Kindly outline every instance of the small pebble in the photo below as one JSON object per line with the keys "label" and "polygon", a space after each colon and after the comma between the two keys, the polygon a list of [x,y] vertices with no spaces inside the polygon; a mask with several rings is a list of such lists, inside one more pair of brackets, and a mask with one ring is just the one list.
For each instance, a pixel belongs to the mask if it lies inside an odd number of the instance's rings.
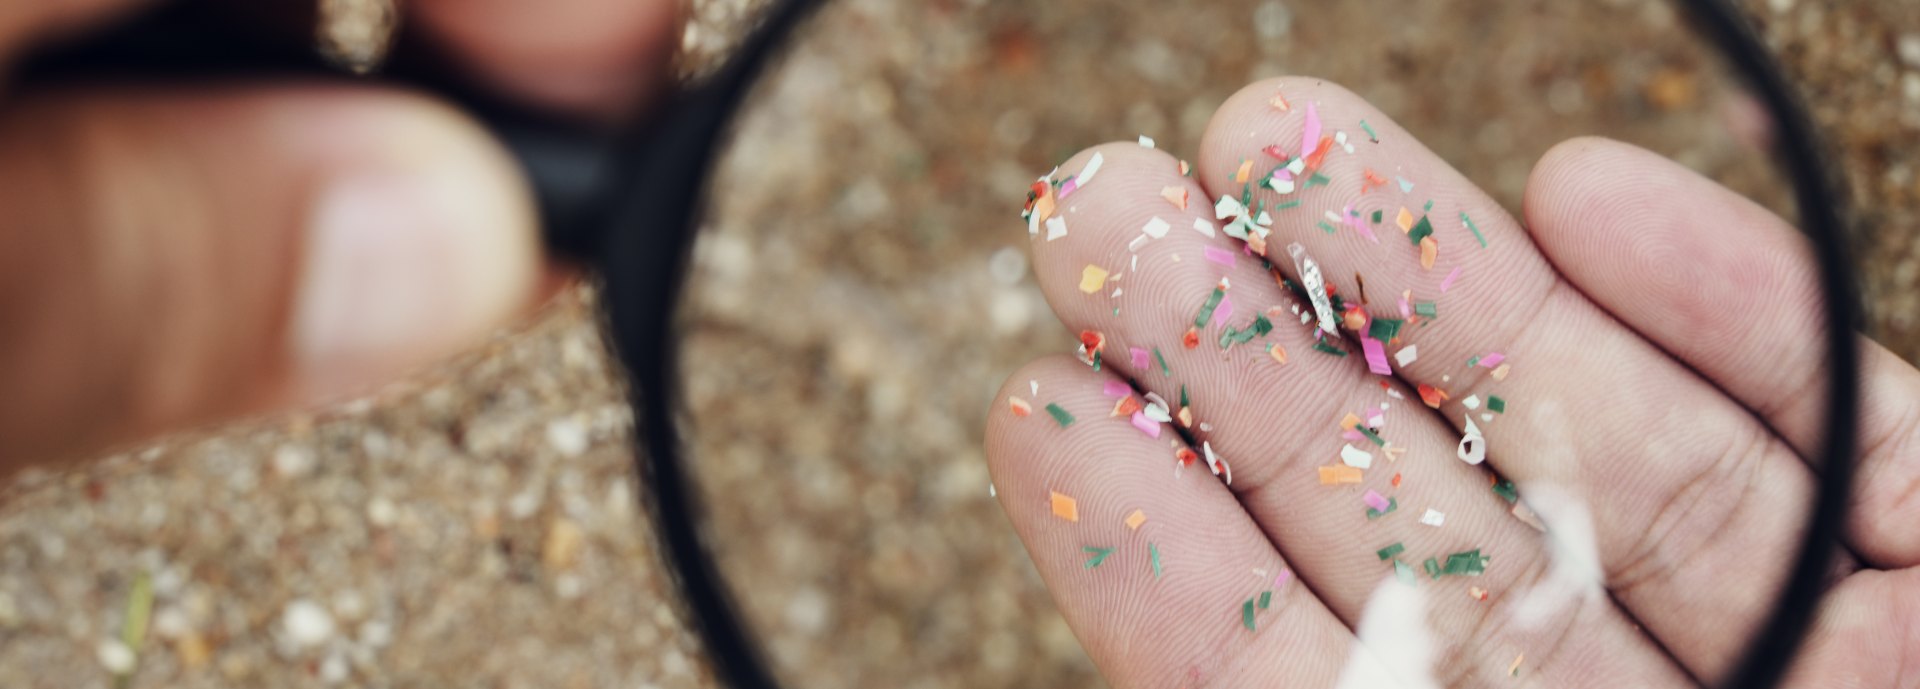
{"label": "small pebble", "polygon": [[332,615],[322,606],[310,600],[304,599],[296,599],[287,605],[282,616],[282,629],[288,641],[300,648],[310,647],[326,642],[334,635],[335,625]]}

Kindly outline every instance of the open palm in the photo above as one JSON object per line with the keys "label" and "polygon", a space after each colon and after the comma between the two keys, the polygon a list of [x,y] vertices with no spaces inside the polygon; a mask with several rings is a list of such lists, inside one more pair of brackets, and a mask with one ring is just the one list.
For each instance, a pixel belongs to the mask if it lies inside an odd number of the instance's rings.
{"label": "open palm", "polygon": [[[1087,351],[1034,361],[1008,379],[991,412],[986,441],[998,496],[1077,636],[1117,687],[1332,686],[1341,679],[1374,592],[1419,589],[1434,653],[1410,674],[1393,645],[1362,644],[1408,686],[1675,687],[1722,680],[1773,603],[1811,510],[1824,379],[1818,296],[1805,239],[1764,209],[1658,156],[1615,142],[1582,138],[1558,146],[1536,166],[1527,190],[1524,226],[1377,110],[1344,89],[1313,79],[1256,82],[1216,112],[1192,167],[1144,143],[1111,143],[1079,153],[1036,188],[1028,210],[1035,273],[1054,311]],[[1803,687],[1920,687],[1920,462],[1920,373],[1864,338],[1863,454],[1844,554],[1793,677]],[[1520,604],[1564,578],[1581,542],[1598,558],[1594,591],[1543,611]],[[1564,538],[1542,538],[1535,510]]]}

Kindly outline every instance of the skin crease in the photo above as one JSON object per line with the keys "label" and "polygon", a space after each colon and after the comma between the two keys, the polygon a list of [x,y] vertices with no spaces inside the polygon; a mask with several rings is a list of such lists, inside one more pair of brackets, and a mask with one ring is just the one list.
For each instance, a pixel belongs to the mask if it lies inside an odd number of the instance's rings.
{"label": "skin crease", "polygon": [[[1108,351],[1101,374],[1058,358],[1036,363],[1012,375],[988,418],[989,463],[1003,505],[1083,644],[1116,686],[1162,686],[1168,669],[1232,659],[1234,651],[1176,645],[1143,650],[1128,637],[1142,628],[1200,636],[1241,629],[1231,600],[1216,614],[1154,615],[1138,590],[1141,572],[1087,573],[1074,545],[1107,528],[1051,518],[1038,485],[1079,492],[1081,513],[1193,509],[1168,492],[1220,484],[1200,463],[1174,478],[1170,449],[1146,455],[1078,449],[1145,438],[1125,418],[1108,418],[1090,376],[1119,375],[1136,388],[1175,399],[1183,383],[1211,430],[1190,432],[1234,462],[1230,494],[1264,537],[1224,544],[1212,538],[1191,558],[1232,558],[1219,547],[1277,552],[1345,630],[1354,629],[1370,588],[1388,571],[1372,551],[1397,540],[1421,557],[1476,543],[1494,558],[1482,577],[1423,582],[1439,607],[1426,616],[1440,645],[1434,677],[1442,686],[1689,686],[1721,677],[1773,597],[1809,504],[1813,471],[1798,453],[1817,432],[1791,410],[1819,390],[1778,386],[1754,371],[1781,369],[1817,381],[1821,353],[1796,329],[1714,328],[1732,318],[1812,323],[1819,315],[1807,246],[1785,223],[1683,168],[1623,144],[1593,139],[1570,140],[1541,159],[1528,190],[1525,228],[1359,97],[1319,80],[1292,78],[1256,83],[1226,101],[1204,137],[1186,212],[1163,200],[1160,190],[1183,184],[1174,157],[1127,142],[1101,145],[1067,160],[1057,177],[1080,175],[1096,152],[1103,161],[1098,176],[1059,203],[1068,236],[1032,239],[1034,275],[1068,331],[1099,330]],[[1208,218],[1241,160],[1257,160],[1255,175],[1281,162],[1259,151],[1277,140],[1286,153],[1300,147],[1302,109],[1313,102],[1329,136],[1364,117],[1381,137],[1327,156],[1328,186],[1285,197],[1306,199],[1303,209],[1277,211],[1268,253],[1288,277],[1287,242],[1302,242],[1341,295],[1357,298],[1356,271],[1366,277],[1372,315],[1388,315],[1402,290],[1440,305],[1433,324],[1406,329],[1386,351],[1417,343],[1420,356],[1395,376],[1448,388],[1454,397],[1437,412],[1383,394],[1349,338],[1344,359],[1314,352],[1285,295],[1243,255],[1231,269],[1198,259],[1206,245],[1237,251],[1237,240],[1205,237],[1189,228],[1193,217]],[[1796,669],[1793,686],[1911,686],[1920,595],[1905,528],[1854,528],[1844,561]],[[1501,604],[1539,580],[1546,562],[1534,531],[1503,538],[1504,503],[1488,500],[1484,475],[1452,458],[1468,395],[1504,397],[1507,411],[1479,424],[1489,443],[1487,464],[1518,481],[1546,480],[1581,495],[1592,509],[1602,572],[1611,597],[1560,615],[1557,629],[1517,634]],[[1863,456],[1861,506],[1910,510],[1912,414],[1920,374],[1864,339],[1868,370],[1866,436],[1881,439]],[[1314,468],[1338,462],[1340,415],[1381,400],[1393,402],[1380,436],[1408,450],[1392,465],[1377,458],[1360,486],[1322,486]],[[1178,343],[1201,301],[1222,274],[1230,277],[1235,326],[1271,305],[1281,305],[1272,335],[1223,354],[1212,324],[1192,351]],[[1418,211],[1429,197],[1440,251],[1434,269],[1425,271],[1391,217],[1401,204]],[[1346,226],[1329,236],[1315,225],[1321,206],[1385,207],[1377,245]],[[1042,413],[1021,419],[1007,407],[1009,394],[1029,398],[1035,410],[1054,400],[1078,401],[1075,424],[1064,431]],[[1358,513],[1365,488],[1396,497],[1399,512],[1371,522]],[[1504,352],[1513,372],[1503,381],[1458,363],[1489,351]],[[1358,190],[1363,167],[1406,177],[1416,190]],[[1129,347],[1160,348],[1176,374],[1132,367]],[[1078,284],[1086,264],[1112,270],[1121,280],[1087,294]],[[1172,226],[1167,236],[1129,248],[1151,216]],[[1326,686],[1324,680],[1283,671],[1258,682]],[[1409,526],[1430,504],[1447,513],[1444,527]],[[1484,250],[1456,217],[1463,208],[1488,238]],[[1464,274],[1444,295],[1436,285],[1454,265]],[[1263,355],[1266,341],[1287,349],[1284,366]],[[1062,475],[1043,468],[1063,463],[1099,466]],[[1135,461],[1160,470],[1144,490]],[[1486,604],[1463,595],[1470,584],[1492,591]],[[1276,91],[1292,102],[1287,113],[1269,105]],[[1156,535],[1169,550],[1191,534]],[[1625,399],[1662,399],[1673,405],[1622,405]],[[1641,280],[1649,260],[1669,272]],[[1247,686],[1235,676],[1209,686]]]}

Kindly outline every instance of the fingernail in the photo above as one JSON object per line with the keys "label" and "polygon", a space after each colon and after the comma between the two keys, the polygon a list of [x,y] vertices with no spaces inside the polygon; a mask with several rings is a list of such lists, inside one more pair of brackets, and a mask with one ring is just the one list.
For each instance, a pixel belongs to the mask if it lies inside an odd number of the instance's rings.
{"label": "fingernail", "polygon": [[455,176],[389,173],[345,176],[321,188],[312,205],[305,256],[292,318],[292,340],[300,395],[322,399],[354,392],[461,348],[512,314],[532,285],[534,257],[526,229],[502,226],[520,219],[480,193],[488,190]]}

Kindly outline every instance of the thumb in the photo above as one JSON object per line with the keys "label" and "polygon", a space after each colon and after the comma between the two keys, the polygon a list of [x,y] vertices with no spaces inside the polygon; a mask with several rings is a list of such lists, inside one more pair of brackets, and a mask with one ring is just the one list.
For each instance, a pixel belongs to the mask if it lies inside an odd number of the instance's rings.
{"label": "thumb", "polygon": [[301,86],[245,89],[237,87],[53,94],[27,98],[0,118],[0,304],[0,472],[22,460],[67,455],[165,430],[326,399],[361,389],[461,348],[529,307],[539,287],[540,260],[532,204],[512,162],[484,133],[452,111],[417,97],[357,87]]}

